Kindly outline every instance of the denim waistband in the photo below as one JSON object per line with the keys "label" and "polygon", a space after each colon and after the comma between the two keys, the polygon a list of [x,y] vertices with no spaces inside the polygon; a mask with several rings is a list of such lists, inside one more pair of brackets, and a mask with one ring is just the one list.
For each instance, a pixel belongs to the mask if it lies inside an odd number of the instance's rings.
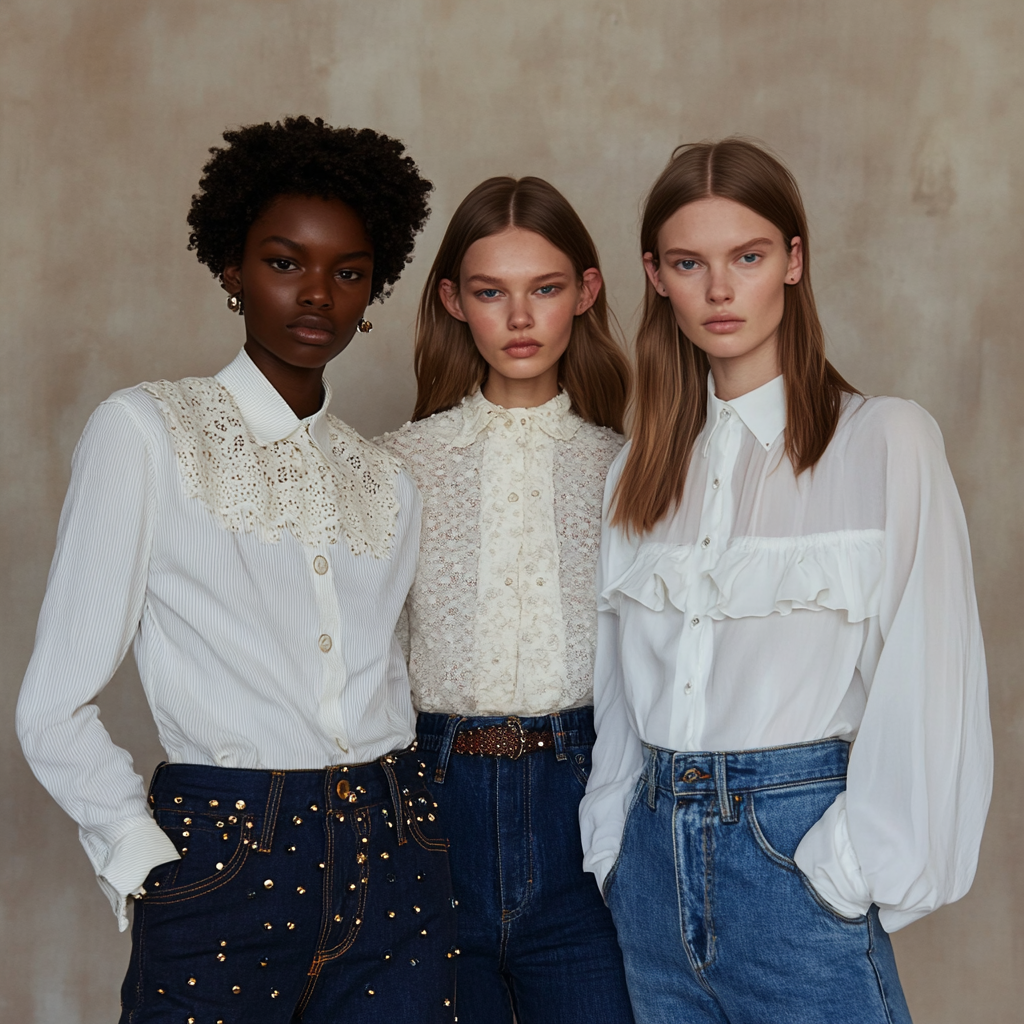
{"label": "denim waistband", "polygon": [[723,819],[732,820],[735,813],[733,795],[748,792],[816,781],[842,779],[846,777],[850,743],[833,738],[793,745],[732,752],[679,752],[643,744],[646,761],[642,774],[648,791],[648,802],[653,806],[656,790],[664,791],[676,797],[706,794],[717,798]]}
{"label": "denim waistband", "polygon": [[524,732],[551,729],[554,741],[554,752],[557,760],[565,760],[569,749],[593,746],[596,736],[594,725],[594,710],[592,705],[566,710],[545,716],[526,717],[510,716],[464,716],[422,712],[418,715],[417,726],[418,749],[437,753],[437,762],[433,782],[443,784],[455,737],[460,731],[505,724],[511,720],[517,721]]}
{"label": "denim waistband", "polygon": [[386,755],[375,762],[349,766],[340,765],[311,770],[269,770],[163,763],[157,767],[150,786],[149,803],[155,809],[181,810],[220,815],[226,820],[243,822],[252,836],[258,852],[270,853],[279,818],[339,813],[383,804],[392,807],[401,845],[405,840],[403,824],[411,790],[421,788],[425,767],[412,749]]}

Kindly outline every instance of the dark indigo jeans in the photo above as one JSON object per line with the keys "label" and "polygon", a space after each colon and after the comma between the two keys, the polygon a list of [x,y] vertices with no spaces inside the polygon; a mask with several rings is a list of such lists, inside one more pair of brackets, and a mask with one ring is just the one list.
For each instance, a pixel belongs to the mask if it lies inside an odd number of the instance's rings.
{"label": "dark indigo jeans", "polygon": [[625,827],[620,855],[604,886],[619,933],[634,1010],[639,1024],[910,1024],[889,938],[879,924],[876,907],[856,918],[843,918],[820,898],[792,859],[801,838],[844,789],[849,745],[838,739],[737,753],[686,753],[646,747],[647,767],[637,785]]}
{"label": "dark indigo jeans", "polygon": [[155,818],[183,855],[181,860],[156,868],[145,882],[146,895],[135,902],[130,966],[122,988],[122,1024],[327,1024],[343,1020],[369,1024],[402,1021],[451,1024],[454,1016],[455,917],[445,841],[417,754],[403,751],[370,764],[313,771],[264,771],[175,764],[160,765],[149,790]]}
{"label": "dark indigo jeans", "polygon": [[556,746],[514,759],[454,754],[450,747],[458,730],[505,723],[506,717],[469,718],[421,713],[419,717],[419,754],[431,766],[427,778],[442,813],[451,844],[450,855],[459,922],[458,1024],[511,1024],[513,1011],[518,1024],[633,1024],[614,925],[592,875],[583,872],[578,810],[590,768],[594,735],[592,707],[541,718],[522,718],[523,730],[553,729]]}

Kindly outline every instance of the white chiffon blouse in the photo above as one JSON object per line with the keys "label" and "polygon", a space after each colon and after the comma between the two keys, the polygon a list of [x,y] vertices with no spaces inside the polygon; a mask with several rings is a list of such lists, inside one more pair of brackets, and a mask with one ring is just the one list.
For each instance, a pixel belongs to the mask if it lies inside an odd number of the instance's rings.
{"label": "white chiffon blouse", "polygon": [[967,892],[973,878],[991,790],[992,757],[985,666],[965,520],[935,421],[918,405],[901,399],[846,396],[835,436],[814,469],[797,476],[784,452],[785,396],[782,376],[736,400],[720,401],[709,382],[708,418],[694,448],[682,504],[649,533],[638,537],[608,525],[607,506],[627,456],[625,449],[609,471],[598,578],[599,603],[595,693],[598,734],[592,776],[580,811],[586,867],[602,883],[617,856],[628,806],[643,765],[642,743],[678,751],[745,750],[839,737],[853,742],[846,789],[798,845],[795,861],[823,897],[843,915],[858,916],[875,902],[884,928],[892,932]]}

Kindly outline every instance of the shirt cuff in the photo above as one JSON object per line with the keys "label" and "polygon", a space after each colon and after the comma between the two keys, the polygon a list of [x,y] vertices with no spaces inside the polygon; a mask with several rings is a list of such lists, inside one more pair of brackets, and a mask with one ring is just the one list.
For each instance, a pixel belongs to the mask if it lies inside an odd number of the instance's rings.
{"label": "shirt cuff", "polygon": [[180,859],[180,855],[172,842],[154,821],[146,817],[133,826],[113,844],[107,863],[100,875],[99,881],[111,904],[118,921],[120,931],[125,931],[128,925],[126,909],[127,897],[139,893],[146,878],[155,866]]}
{"label": "shirt cuff", "polygon": [[846,806],[846,794],[842,792],[822,816],[803,837],[794,855],[794,860],[821,898],[843,917],[856,918],[866,914],[873,902],[868,886],[849,836]]}

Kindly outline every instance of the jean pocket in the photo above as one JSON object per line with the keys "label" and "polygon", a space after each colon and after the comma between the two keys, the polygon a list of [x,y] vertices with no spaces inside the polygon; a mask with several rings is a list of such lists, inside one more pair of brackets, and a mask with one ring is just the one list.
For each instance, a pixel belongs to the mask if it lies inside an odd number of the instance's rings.
{"label": "jean pocket", "polygon": [[796,863],[793,857],[801,839],[845,787],[844,783],[826,782],[807,784],[745,794],[746,815],[757,846],[773,864],[797,878],[806,892],[819,907],[835,919],[846,924],[862,923],[866,916],[846,917],[825,901]]}
{"label": "jean pocket", "polygon": [[157,867],[145,884],[147,892],[143,898],[147,904],[171,904],[196,899],[224,886],[238,875],[256,844],[253,816],[237,819],[229,824],[213,815],[191,815],[186,812],[160,812],[156,813],[157,822],[179,850],[181,860],[172,862],[172,868],[166,878],[158,877],[164,866]]}
{"label": "jean pocket", "polygon": [[591,748],[587,747],[586,749],[566,753],[566,758],[571,768],[574,777],[585,790],[592,767],[592,761]]}
{"label": "jean pocket", "polygon": [[448,839],[443,835],[437,809],[438,805],[425,787],[405,798],[406,808],[406,824],[412,836],[419,846],[430,852],[447,852],[449,847]]}

